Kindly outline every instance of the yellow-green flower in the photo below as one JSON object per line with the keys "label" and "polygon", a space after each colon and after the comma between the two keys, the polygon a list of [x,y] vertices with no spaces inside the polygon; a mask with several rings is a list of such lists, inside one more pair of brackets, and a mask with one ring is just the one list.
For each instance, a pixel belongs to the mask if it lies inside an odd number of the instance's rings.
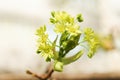
{"label": "yellow-green flower", "polygon": [[45,24],[44,26],[42,26],[38,29],[36,31],[36,35],[40,36],[44,34],[45,34],[46,28]]}
{"label": "yellow-green flower", "polygon": [[[40,27],[37,31],[36,35],[38,35],[39,38],[38,38],[38,41],[37,42],[39,43],[37,45],[38,46],[38,52],[40,52],[42,56],[44,56],[45,59],[48,60],[48,61],[51,60],[51,58],[53,57],[53,47],[52,44],[49,42],[49,40],[48,40],[48,34],[46,33],[46,26],[42,26],[42,27]],[[48,60],[48,59],[50,59]]]}
{"label": "yellow-green flower", "polygon": [[85,36],[84,39],[88,41],[92,39],[93,37],[94,39],[94,31],[90,28],[85,28],[84,31]]}
{"label": "yellow-green flower", "polygon": [[40,36],[39,37],[37,41],[39,43],[46,43],[48,39],[48,34],[44,34]]}
{"label": "yellow-green flower", "polygon": [[74,25],[68,25],[66,29],[66,32],[67,30],[69,34],[70,33],[72,35],[76,35],[81,33],[80,28],[80,26],[76,24],[72,24]]}
{"label": "yellow-green flower", "polygon": [[78,22],[83,22],[83,19],[82,14],[78,14],[77,17]]}
{"label": "yellow-green flower", "polygon": [[53,18],[50,18],[51,23],[55,24],[54,32],[55,31],[57,33],[64,33],[66,30],[69,34],[73,35],[76,35],[80,33],[80,29],[79,31],[80,26],[78,26],[74,19],[74,17],[72,17],[67,13],[63,11],[61,12],[53,12],[51,13],[52,17]]}
{"label": "yellow-green flower", "polygon": [[39,45],[39,50],[41,50],[41,55],[45,57],[45,58],[48,57],[52,57],[53,55],[53,48],[50,44],[42,43],[44,44],[41,43],[40,47]]}
{"label": "yellow-green flower", "polygon": [[62,33],[66,30],[66,26],[64,24],[56,23],[55,26],[54,31],[57,33]]}
{"label": "yellow-green flower", "polygon": [[94,54],[96,51],[96,49],[99,43],[99,41],[96,36],[94,32],[91,28],[85,28],[84,32],[85,36],[84,35],[84,40],[88,42],[89,48],[88,57],[90,57],[91,58]]}
{"label": "yellow-green flower", "polygon": [[[60,12],[58,11],[58,12],[53,12],[51,13],[52,17],[49,19],[52,20],[53,22],[50,22],[53,23],[54,22],[54,23],[73,23],[74,22],[74,18],[72,17],[67,13],[63,11]],[[54,20],[54,21],[53,20]]]}

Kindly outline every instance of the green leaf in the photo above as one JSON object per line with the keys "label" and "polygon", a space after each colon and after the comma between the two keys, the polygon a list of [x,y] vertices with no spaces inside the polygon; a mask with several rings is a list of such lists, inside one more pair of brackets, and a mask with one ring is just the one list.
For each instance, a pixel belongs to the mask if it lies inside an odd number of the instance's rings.
{"label": "green leaf", "polygon": [[64,65],[70,64],[71,63],[77,60],[83,55],[83,51],[82,50],[80,51],[74,55],[70,57],[66,58],[63,58],[62,61]]}
{"label": "green leaf", "polygon": [[82,34],[78,34],[77,36],[74,35],[70,37],[71,38],[67,41],[67,45],[65,47],[65,55],[71,50],[77,46],[78,44],[78,40],[79,42],[80,36]]}
{"label": "green leaf", "polygon": [[65,43],[67,42],[70,35],[70,34],[65,31],[64,34],[63,32],[60,38],[59,44],[61,48],[60,48],[59,52],[59,56],[62,57],[63,57],[64,51],[66,50],[64,50],[67,44]]}
{"label": "green leaf", "polygon": [[68,34],[66,30],[64,33],[63,32],[60,38],[60,43],[59,41],[61,47],[62,45],[63,47],[63,43],[68,40],[68,39],[70,35],[69,32]]}
{"label": "green leaf", "polygon": [[58,37],[58,35],[57,35],[53,43],[52,42],[53,47],[53,51],[54,57],[53,59],[57,59],[58,57],[58,52],[57,54],[55,47],[56,49],[56,44]]}

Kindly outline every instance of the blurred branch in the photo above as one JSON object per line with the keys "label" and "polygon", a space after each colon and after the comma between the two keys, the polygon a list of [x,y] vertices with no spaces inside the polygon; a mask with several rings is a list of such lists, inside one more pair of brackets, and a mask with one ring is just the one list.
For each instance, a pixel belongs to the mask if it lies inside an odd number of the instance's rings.
{"label": "blurred branch", "polygon": [[46,73],[42,75],[37,75],[37,74],[32,72],[28,70],[27,69],[26,73],[32,75],[37,78],[41,80],[46,80],[50,78],[51,78],[51,76],[54,71],[53,69],[49,69],[48,73]]}
{"label": "blurred branch", "polygon": [[54,71],[52,67],[50,66],[52,65],[49,65],[44,74],[40,75],[36,75],[38,74],[32,72],[29,70],[26,71],[26,73],[32,75],[37,78],[41,80],[46,80],[50,78],[51,78],[52,75]]}

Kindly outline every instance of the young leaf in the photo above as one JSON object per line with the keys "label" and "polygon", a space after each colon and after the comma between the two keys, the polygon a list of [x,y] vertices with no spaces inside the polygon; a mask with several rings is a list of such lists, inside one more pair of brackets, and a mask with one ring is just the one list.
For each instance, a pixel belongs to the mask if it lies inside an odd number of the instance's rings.
{"label": "young leaf", "polygon": [[78,45],[78,42],[81,34],[76,35],[78,36],[72,35],[66,43],[68,44],[65,46],[65,54],[64,55],[68,54],[67,53]]}
{"label": "young leaf", "polygon": [[63,58],[62,61],[64,65],[70,64],[71,63],[77,60],[83,55],[83,51],[82,50],[80,51],[74,55],[70,57],[66,58]]}

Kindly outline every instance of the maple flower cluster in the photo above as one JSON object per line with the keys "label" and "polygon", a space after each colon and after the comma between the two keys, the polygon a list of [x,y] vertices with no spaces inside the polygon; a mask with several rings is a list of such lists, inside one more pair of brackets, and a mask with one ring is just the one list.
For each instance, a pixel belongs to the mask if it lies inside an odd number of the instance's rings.
{"label": "maple flower cluster", "polygon": [[[54,70],[57,71],[63,71],[63,66],[71,63],[77,60],[82,56],[83,52],[83,50],[79,50],[78,52],[73,55],[69,57],[66,57],[67,54],[73,49],[77,46],[80,46],[80,40],[82,33],[84,36],[82,37],[84,37],[82,41],[87,43],[89,47],[88,53],[88,57],[92,57],[96,51],[97,47],[99,43],[98,40],[95,35],[94,31],[90,28],[86,28],[82,31],[81,29],[80,31],[80,27],[78,23],[84,22],[81,14],[79,14],[75,17],[73,17],[67,13],[63,11],[56,11],[58,12],[53,11],[52,13],[51,11],[51,16],[50,21],[54,26],[54,33],[55,31],[57,35],[58,34],[54,40],[55,41],[49,41],[51,40],[47,37],[49,36],[46,32],[46,26],[44,25],[37,29],[36,34],[38,36],[37,45],[38,46],[37,53],[42,55],[45,59],[48,62],[52,60],[54,63]],[[59,39],[59,45],[56,44],[58,39]],[[56,50],[56,47],[60,48],[58,49],[60,50]]]}

